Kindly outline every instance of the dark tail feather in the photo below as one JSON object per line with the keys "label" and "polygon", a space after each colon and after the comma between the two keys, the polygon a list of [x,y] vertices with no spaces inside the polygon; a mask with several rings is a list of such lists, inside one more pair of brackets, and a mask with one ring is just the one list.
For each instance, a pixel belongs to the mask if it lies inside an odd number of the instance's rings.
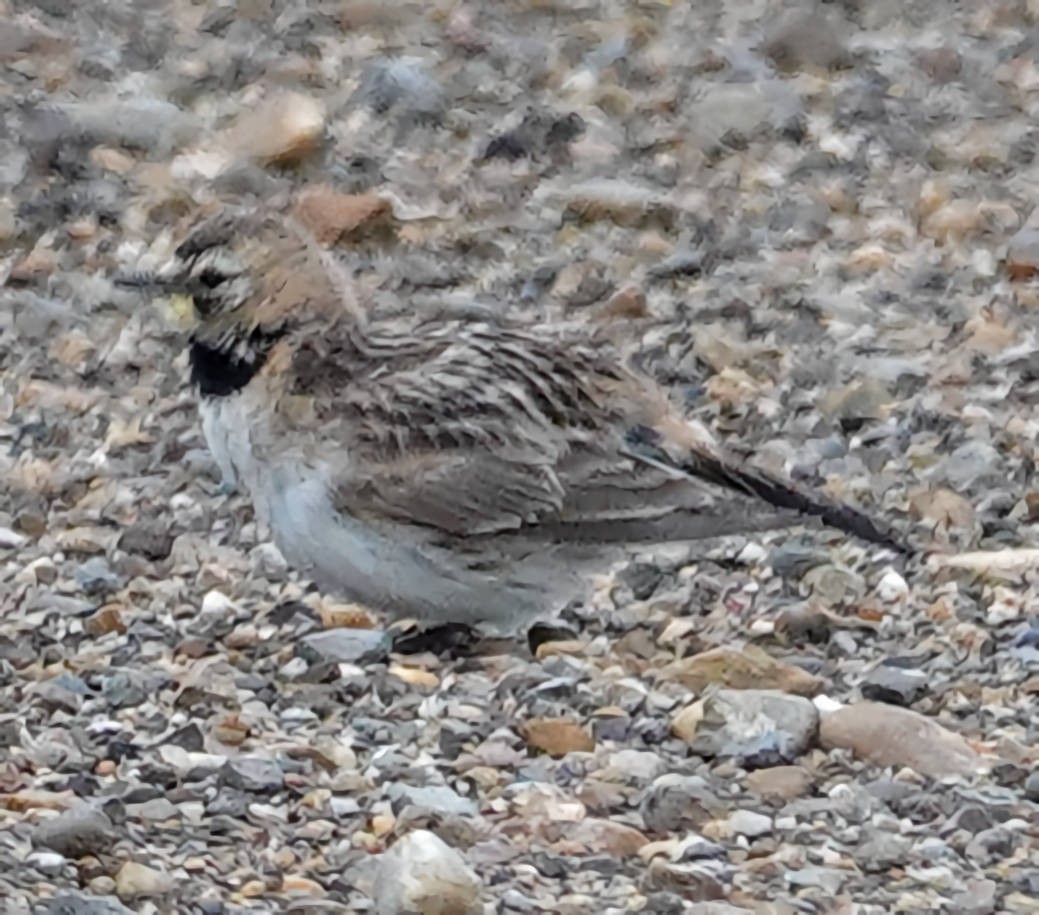
{"label": "dark tail feather", "polygon": [[710,455],[694,452],[679,466],[684,472],[726,488],[755,496],[777,508],[792,510],[819,519],[825,524],[866,541],[887,547],[902,553],[910,552],[910,548],[885,525],[853,507],[830,500],[819,494],[801,492],[791,484],[772,478],[758,471],[733,467]]}

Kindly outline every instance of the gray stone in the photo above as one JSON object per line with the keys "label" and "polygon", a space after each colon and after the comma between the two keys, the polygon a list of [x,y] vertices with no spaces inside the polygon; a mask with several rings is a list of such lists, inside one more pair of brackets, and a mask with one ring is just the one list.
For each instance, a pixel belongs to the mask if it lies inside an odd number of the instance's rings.
{"label": "gray stone", "polygon": [[121,579],[119,575],[112,571],[104,557],[91,557],[76,568],[75,577],[78,585],[88,594],[95,594],[116,589],[121,585]]}
{"label": "gray stone", "polygon": [[125,906],[114,897],[108,896],[98,896],[72,891],[63,893],[34,907],[32,915],[134,915],[133,911]]}
{"label": "gray stone", "polygon": [[751,838],[771,833],[773,829],[773,820],[769,816],[749,810],[737,810],[730,815],[727,822],[733,833],[743,835]]}
{"label": "gray stone", "polygon": [[284,779],[283,772],[276,762],[268,758],[256,756],[246,756],[227,760],[221,771],[221,782],[232,787],[240,790],[258,793],[270,793],[278,791],[283,787]]}
{"label": "gray stone", "polygon": [[94,854],[107,848],[115,841],[114,826],[111,820],[103,811],[84,805],[66,811],[53,818],[42,821],[33,831],[32,840],[35,845],[48,848],[70,858],[78,858],[88,854]]}
{"label": "gray stone", "polygon": [[372,629],[337,628],[310,634],[303,638],[298,648],[299,655],[312,663],[324,661],[352,663],[381,660],[387,656],[391,645],[390,637],[385,631]]}
{"label": "gray stone", "polygon": [[712,87],[706,94],[689,106],[689,117],[692,128],[692,140],[708,153],[726,145],[737,148],[760,135],[764,135],[800,116],[802,112],[802,103],[797,95],[777,80],[750,84],[723,84]]}
{"label": "gray stone", "polygon": [[814,866],[809,866],[797,870],[793,870],[785,872],[785,879],[790,886],[795,888],[808,887],[816,887],[832,894],[838,892],[844,882],[850,875],[846,872],[834,869]]}
{"label": "gray stone", "polygon": [[707,695],[704,701],[704,714],[690,745],[693,752],[703,755],[735,757],[743,764],[756,767],[769,766],[792,761],[810,747],[818,729],[818,712],[808,699],[774,690],[739,690],[717,689]]}
{"label": "gray stone", "polygon": [[852,851],[852,856],[859,867],[868,872],[878,872],[885,871],[894,866],[903,864],[906,860],[912,844],[909,840],[899,835],[883,831],[876,831]]}
{"label": "gray stone", "polygon": [[607,761],[607,768],[614,771],[626,781],[634,783],[645,783],[650,782],[666,772],[667,764],[656,753],[632,749],[624,749],[610,754]]}
{"label": "gray stone", "polygon": [[832,18],[816,10],[809,12],[800,10],[773,20],[763,36],[762,50],[780,70],[794,71],[812,67],[826,69],[847,65],[851,59],[841,39],[841,32]]}
{"label": "gray stone", "polygon": [[864,699],[902,706],[909,706],[926,693],[928,682],[928,676],[921,671],[881,665],[870,672],[859,686]]}
{"label": "gray stone", "polygon": [[1031,773],[1027,778],[1024,785],[1024,789],[1025,797],[1029,800],[1039,802],[1039,769]]}
{"label": "gray stone", "polygon": [[440,115],[445,109],[444,95],[435,77],[420,59],[404,57],[400,58],[383,58],[369,63],[362,72],[360,82],[353,98],[381,115],[392,110],[407,115],[430,118]]}
{"label": "gray stone", "polygon": [[417,787],[395,782],[387,789],[386,794],[396,807],[413,806],[423,809],[444,814],[469,815],[477,815],[479,805],[471,798],[463,797],[448,786],[429,786]]}

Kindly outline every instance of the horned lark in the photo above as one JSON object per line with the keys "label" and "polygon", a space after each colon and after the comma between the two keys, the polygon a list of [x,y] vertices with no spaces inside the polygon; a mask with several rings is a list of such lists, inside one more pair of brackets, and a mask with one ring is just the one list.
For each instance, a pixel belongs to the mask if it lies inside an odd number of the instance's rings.
{"label": "horned lark", "polygon": [[[298,223],[273,211],[223,212],[192,229],[169,264],[146,282],[191,294],[197,319],[190,341],[191,378],[198,391],[205,438],[226,476],[245,487],[287,559],[319,583],[380,611],[433,623],[460,622],[506,632],[562,608],[587,587],[586,569],[633,544],[696,539],[777,524],[776,509],[810,516],[867,540],[895,547],[888,533],[864,515],[728,461],[704,430],[686,421],[659,386],[626,366],[615,348],[585,328],[524,327],[473,320],[378,320],[356,304],[337,262]],[[755,500],[771,505],[764,521],[753,516]]]}

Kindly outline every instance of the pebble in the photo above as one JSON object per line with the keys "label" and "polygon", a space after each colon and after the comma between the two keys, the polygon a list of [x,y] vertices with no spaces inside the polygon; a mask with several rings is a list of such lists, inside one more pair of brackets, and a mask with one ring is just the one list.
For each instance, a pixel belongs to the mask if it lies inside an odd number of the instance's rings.
{"label": "pebble", "polygon": [[284,783],[284,774],[281,768],[274,760],[257,756],[246,756],[228,759],[221,770],[221,782],[237,789],[257,793],[272,793],[280,790]]}
{"label": "pebble", "polygon": [[903,864],[908,858],[912,844],[910,840],[897,834],[878,830],[853,850],[852,856],[858,866],[869,872],[881,872]]}
{"label": "pebble", "polygon": [[772,800],[791,800],[805,795],[812,789],[813,778],[803,767],[792,766],[777,766],[755,770],[747,775],[746,784],[751,791],[764,798]]}
{"label": "pebble", "polygon": [[769,816],[748,810],[737,810],[727,818],[727,825],[733,834],[743,835],[752,838],[771,833],[773,829],[773,820]]}
{"label": "pebble", "polygon": [[590,752],[595,748],[594,739],[587,730],[576,722],[563,718],[536,718],[526,721],[522,729],[526,741],[532,747],[554,757],[559,757],[574,752]]}
{"label": "pebble", "polygon": [[61,893],[48,900],[42,901],[34,908],[34,915],[134,915],[133,911],[125,906],[116,898],[105,895],[92,895],[73,891]]}
{"label": "pebble", "polygon": [[115,875],[116,892],[120,899],[129,900],[152,896],[159,896],[170,892],[174,885],[173,877],[163,871],[132,861],[126,861]]}
{"label": "pebble", "polygon": [[251,111],[246,110],[219,140],[219,144],[232,156],[253,159],[268,165],[290,165],[299,163],[315,150],[324,131],[326,114],[323,104],[315,98],[296,92],[277,93]]}
{"label": "pebble", "polygon": [[692,751],[703,755],[733,757],[745,766],[768,766],[791,761],[808,749],[815,738],[819,721],[818,712],[808,699],[772,690],[745,689],[741,690],[719,689],[706,697],[703,704],[703,716],[690,743]]}
{"label": "pebble", "polygon": [[391,644],[391,638],[387,632],[375,629],[356,629],[338,628],[331,630],[313,633],[304,637],[300,642],[297,649],[301,657],[309,661],[327,661],[343,663],[353,663],[378,661],[387,657]]}
{"label": "pebble", "polygon": [[480,902],[481,882],[457,850],[448,845],[435,834],[426,830],[415,830],[402,837],[381,856],[375,872],[373,898],[377,915],[480,915],[484,908]]}
{"label": "pebble", "polygon": [[375,191],[368,191],[357,194],[345,194],[326,186],[309,186],[299,193],[293,212],[296,218],[314,233],[315,237],[324,245],[332,245],[342,237],[390,210],[390,203]]}
{"label": "pebble", "polygon": [[476,815],[478,811],[477,803],[471,798],[461,796],[449,786],[432,786],[418,787],[397,783],[389,786],[386,793],[397,809],[409,805],[434,812],[464,816]]}
{"label": "pebble", "polygon": [[1018,281],[1028,280],[1039,272],[1039,227],[1027,224],[1010,239],[1007,251],[1006,260],[1007,270],[1011,279]]}
{"label": "pebble", "polygon": [[828,16],[818,11],[810,13],[798,11],[773,19],[764,34],[761,47],[764,52],[781,70],[794,71],[809,68],[829,69],[849,64],[850,57],[841,39],[840,27]]}
{"label": "pebble", "polygon": [[882,766],[906,766],[921,774],[934,778],[971,775],[983,770],[982,760],[961,736],[947,729],[933,719],[908,709],[879,703],[861,702],[824,714],[819,725],[820,744],[826,749],[838,748],[849,749],[857,756]]}
{"label": "pebble", "polygon": [[921,671],[891,666],[882,664],[870,671],[859,686],[864,699],[901,706],[909,706],[926,694],[929,684],[928,676]]}
{"label": "pebble", "polygon": [[701,692],[710,685],[716,684],[736,690],[762,689],[802,695],[814,695],[821,687],[824,681],[796,666],[778,661],[756,645],[746,645],[742,649],[726,648],[711,649],[670,664],[662,672],[662,676],[679,683],[696,692]]}
{"label": "pebble", "polygon": [[434,118],[442,114],[445,108],[444,94],[434,75],[421,60],[411,57],[385,58],[372,61],[365,66],[353,98],[357,102],[371,108],[374,113],[382,115],[392,110],[396,113],[421,119]]}

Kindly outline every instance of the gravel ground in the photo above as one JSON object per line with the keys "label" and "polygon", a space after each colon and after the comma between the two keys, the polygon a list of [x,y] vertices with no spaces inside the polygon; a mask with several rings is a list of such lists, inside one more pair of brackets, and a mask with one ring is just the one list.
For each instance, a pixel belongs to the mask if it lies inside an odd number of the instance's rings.
{"label": "gravel ground", "polygon": [[[274,0],[91,2],[0,0],[0,719],[0,895],[5,913],[460,912],[742,913],[1033,912],[1039,908],[1039,626],[1035,619],[1039,493],[1034,481],[1039,390],[1039,216],[1031,216],[1039,171],[1039,5],[1029,0],[954,5],[933,0],[809,3],[544,0],[399,2]],[[516,310],[534,317],[619,322],[640,362],[684,394],[690,411],[758,463],[895,520],[923,554],[908,560],[823,532],[788,531],[642,554],[600,581],[591,605],[567,611],[574,638],[399,655],[383,620],[315,591],[288,571],[241,497],[224,491],[200,436],[174,309],[113,285],[113,276],[163,257],[180,222],[200,205],[257,198],[291,204],[351,270],[375,308]]]}

